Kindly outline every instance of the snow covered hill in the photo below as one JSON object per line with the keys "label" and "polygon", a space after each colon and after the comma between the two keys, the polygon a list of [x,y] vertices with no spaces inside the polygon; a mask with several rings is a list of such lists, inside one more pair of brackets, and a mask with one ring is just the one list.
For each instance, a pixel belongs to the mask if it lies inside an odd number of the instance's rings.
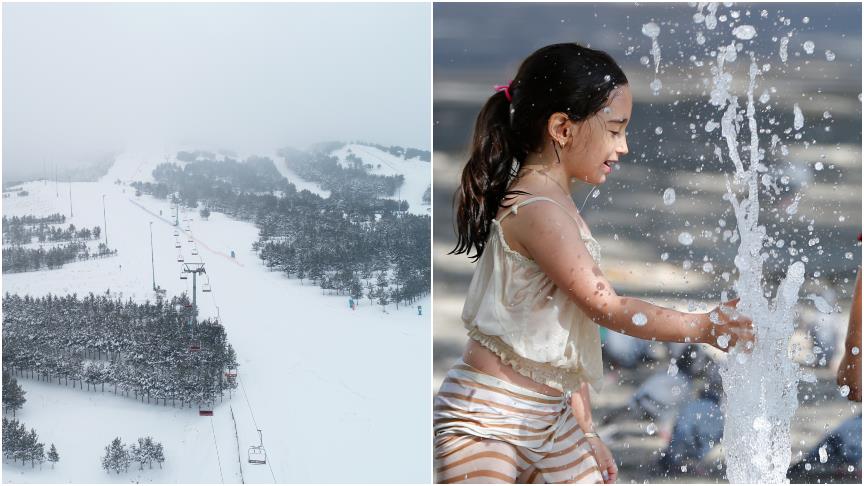
{"label": "snow covered hill", "polygon": [[[206,222],[195,212],[181,212],[180,219],[190,218],[190,231],[180,230],[183,259],[204,262],[213,292],[198,295],[201,317],[219,316],[238,355],[240,385],[231,399],[216,405],[214,418],[199,417],[196,409],[182,409],[144,404],[108,393],[90,392],[19,377],[28,401],[17,415],[27,426],[35,428],[43,443],[55,443],[62,458],[54,470],[3,463],[3,483],[116,482],[195,483],[240,482],[241,474],[244,482],[429,482],[431,449],[429,382],[431,362],[429,297],[419,303],[423,309],[387,306],[387,312],[365,300],[355,312],[348,307],[347,297],[323,295],[322,290],[268,270],[250,248],[258,233],[256,226],[214,212]],[[134,189],[113,181],[149,180],[151,169],[165,160],[164,155],[123,154],[101,182],[71,183],[73,215],[65,224],[103,226],[103,193],[106,207],[108,245],[120,253],[115,257],[70,263],[57,270],[3,275],[3,292],[34,295],[106,293],[138,301],[153,300],[152,278],[172,295],[191,291],[192,280],[181,280],[169,203],[145,196],[136,197]],[[119,476],[102,471],[99,462],[104,447],[117,435],[128,443],[148,434],[164,444],[166,459],[163,470],[131,470]],[[58,212],[69,216],[69,184],[38,181],[22,185],[30,196],[3,199],[3,215],[45,215]],[[247,449],[258,442],[257,428],[262,429],[269,465],[258,466],[247,463]],[[151,269],[150,224],[155,266]],[[191,247],[197,246],[198,256],[191,255]]]}
{"label": "snow covered hill", "polygon": [[351,163],[347,161],[348,154],[352,154],[360,158],[364,165],[368,164],[372,167],[368,173],[379,175],[389,176],[402,174],[405,178],[405,182],[390,199],[405,200],[409,203],[409,212],[420,215],[430,214],[430,204],[423,201],[423,196],[431,184],[431,163],[416,158],[406,159],[394,155],[378,148],[363,144],[353,143],[344,146],[330,154],[337,158],[343,167],[350,167]]}

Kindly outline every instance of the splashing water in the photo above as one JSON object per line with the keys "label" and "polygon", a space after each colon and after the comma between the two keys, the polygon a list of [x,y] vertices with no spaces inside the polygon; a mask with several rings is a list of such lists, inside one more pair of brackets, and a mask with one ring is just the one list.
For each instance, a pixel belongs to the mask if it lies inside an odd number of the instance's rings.
{"label": "splashing water", "polygon": [[693,236],[688,232],[683,232],[679,234],[678,239],[679,243],[683,245],[688,246],[692,244],[694,240]]}
{"label": "splashing water", "polygon": [[674,188],[666,188],[663,193],[663,201],[665,205],[669,206],[675,203],[676,199],[676,194]]}
{"label": "splashing water", "polygon": [[639,326],[644,326],[647,322],[647,317],[642,313],[635,313],[632,317],[632,321],[634,325]]}
{"label": "splashing water", "polygon": [[[795,309],[800,288],[804,281],[805,269],[804,263],[797,261],[788,266],[785,277],[778,287],[773,300],[763,286],[763,249],[767,240],[765,226],[759,226],[759,169],[764,152],[760,153],[758,127],[753,93],[760,70],[751,53],[746,109],[741,110],[737,96],[730,94],[732,76],[724,71],[724,63],[736,61],[734,43],[718,48],[716,65],[712,69],[714,84],[709,101],[722,112],[721,135],[727,156],[735,168],[734,175],[726,178],[727,191],[724,197],[733,207],[740,241],[735,262],[739,274],[733,285],[740,299],[737,310],[752,319],[756,340],[751,349],[737,345],[730,350],[727,361],[721,368],[723,386],[727,399],[724,412],[724,449],[726,454],[727,478],[730,483],[787,483],[786,474],[791,458],[790,422],[797,406],[798,367],[789,357],[789,345],[795,322]],[[745,123],[749,134],[749,142],[739,154],[738,135]],[[788,36],[781,39],[781,58],[785,63]],[[715,145],[715,154],[722,164],[724,155],[719,145]]]}
{"label": "splashing water", "polygon": [[750,40],[754,38],[756,34],[756,31],[754,27],[749,25],[741,25],[733,28],[732,34],[737,38],[741,40]]}
{"label": "splashing water", "polygon": [[[659,66],[661,58],[661,52],[658,37],[660,33],[660,28],[655,22],[648,22],[642,26],[642,33],[651,39],[652,43],[651,52],[654,62],[655,74],[659,73]],[[654,96],[658,95],[662,87],[662,83],[657,77],[650,83],[650,87]]]}
{"label": "splashing water", "polygon": [[793,110],[794,117],[793,126],[795,130],[800,130],[804,125],[804,119],[803,114],[798,103],[794,103]]}

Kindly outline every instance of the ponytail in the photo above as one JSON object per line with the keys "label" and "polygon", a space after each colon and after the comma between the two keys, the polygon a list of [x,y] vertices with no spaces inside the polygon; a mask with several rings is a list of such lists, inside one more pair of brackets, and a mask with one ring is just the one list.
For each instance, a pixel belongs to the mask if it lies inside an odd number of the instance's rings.
{"label": "ponytail", "polygon": [[[462,173],[460,185],[456,193],[456,221],[458,241],[456,246],[449,254],[466,253],[468,257],[475,260],[482,255],[489,233],[491,221],[497,213],[499,207],[510,207],[501,203],[523,191],[507,191],[511,177],[515,174],[514,159],[519,158],[514,146],[512,131],[510,127],[510,104],[504,91],[499,91],[490,97],[479,113],[475,124],[470,157]],[[472,248],[476,254],[471,255]]]}

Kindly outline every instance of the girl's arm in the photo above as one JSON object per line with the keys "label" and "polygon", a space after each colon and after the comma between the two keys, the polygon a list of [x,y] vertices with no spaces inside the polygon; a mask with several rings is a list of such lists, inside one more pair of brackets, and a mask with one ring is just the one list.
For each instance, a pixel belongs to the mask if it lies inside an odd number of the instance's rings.
{"label": "girl's arm", "polygon": [[617,479],[618,469],[613,456],[608,448],[596,434],[592,418],[589,387],[587,383],[582,383],[579,390],[572,392],[571,401],[571,406],[572,412],[581,430],[588,435],[587,441],[591,446],[605,483],[614,483]]}
{"label": "girl's arm", "polygon": [[[518,216],[512,217],[506,232],[522,247],[559,288],[566,289],[569,295],[594,322],[609,329],[643,339],[673,342],[705,343],[720,347],[715,337],[725,333],[730,338],[728,346],[734,346],[739,337],[752,340],[752,324],[749,319],[729,309],[722,313],[720,307],[709,313],[690,314],[658,306],[640,299],[619,296],[594,262],[580,236],[578,228],[570,216],[563,210],[550,204],[532,204],[520,208]],[[737,305],[737,300],[726,304],[730,307]],[[718,324],[712,323],[712,317]]]}

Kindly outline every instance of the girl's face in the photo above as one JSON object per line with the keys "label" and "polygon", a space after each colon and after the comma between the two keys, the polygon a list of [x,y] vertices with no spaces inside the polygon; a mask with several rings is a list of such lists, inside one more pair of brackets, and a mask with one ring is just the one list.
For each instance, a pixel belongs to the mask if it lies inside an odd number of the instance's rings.
{"label": "girl's face", "polygon": [[570,178],[576,178],[593,185],[598,185],[604,183],[608,174],[612,173],[612,165],[618,162],[619,157],[628,153],[625,130],[632,115],[632,96],[629,86],[624,85],[612,90],[607,106],[590,118],[576,125],[572,131],[572,139],[564,148],[561,159]]}

